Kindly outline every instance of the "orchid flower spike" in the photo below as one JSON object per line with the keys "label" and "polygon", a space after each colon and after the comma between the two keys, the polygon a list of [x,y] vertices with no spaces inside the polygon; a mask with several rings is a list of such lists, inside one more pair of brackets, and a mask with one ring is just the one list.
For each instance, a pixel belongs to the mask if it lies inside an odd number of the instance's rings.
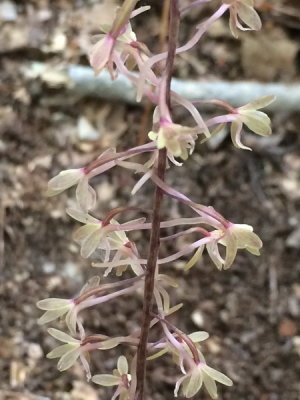
{"label": "orchid flower spike", "polygon": [[[254,8],[254,0],[223,0],[223,4],[230,4],[230,29],[234,37],[238,38],[239,34],[239,30],[245,31],[248,30],[260,30],[262,25],[260,18],[258,14]],[[245,25],[241,24],[244,23]]]}
{"label": "orchid flower spike", "polygon": [[131,379],[131,375],[128,372],[128,364],[127,359],[123,356],[119,356],[117,363],[117,369],[113,370],[113,374],[101,374],[92,376],[92,381],[97,384],[103,386],[118,386],[112,398],[114,400],[119,396],[119,400],[129,400],[129,392]]}

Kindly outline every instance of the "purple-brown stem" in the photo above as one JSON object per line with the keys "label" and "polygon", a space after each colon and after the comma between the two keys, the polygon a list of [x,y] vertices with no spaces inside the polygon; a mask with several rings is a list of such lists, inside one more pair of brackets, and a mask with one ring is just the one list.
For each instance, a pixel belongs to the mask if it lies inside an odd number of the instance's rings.
{"label": "purple-brown stem", "polygon": [[[163,195],[163,191],[158,187],[156,187],[153,209],[152,229],[150,239],[149,254],[147,262],[146,271],[144,291],[143,316],[139,346],[137,352],[137,372],[136,374],[137,384],[135,400],[144,400],[144,395],[147,350],[148,338],[151,320],[151,315],[153,303],[153,295],[155,280],[155,276],[158,254],[160,243],[160,211]],[[165,97],[167,106],[170,108],[170,86],[176,49],[180,13],[179,15],[178,0],[172,0],[170,8],[169,36],[168,43],[168,55],[163,78],[166,82],[166,88]],[[157,176],[164,181],[166,166],[166,148],[159,151],[157,167]]]}

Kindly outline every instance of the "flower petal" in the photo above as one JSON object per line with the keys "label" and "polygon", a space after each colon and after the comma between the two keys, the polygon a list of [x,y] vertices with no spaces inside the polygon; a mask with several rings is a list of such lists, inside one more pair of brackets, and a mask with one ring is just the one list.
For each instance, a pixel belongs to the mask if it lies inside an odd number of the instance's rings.
{"label": "flower petal", "polygon": [[257,134],[263,136],[268,136],[272,133],[271,126],[271,122],[269,118],[265,113],[258,111],[245,111],[239,115],[239,119],[252,131]]}
{"label": "flower petal", "polygon": [[66,307],[68,307],[72,305],[72,303],[69,299],[51,298],[47,298],[49,299],[44,299],[37,302],[37,306],[39,309],[46,310],[53,310],[60,309]]}
{"label": "flower petal", "polygon": [[201,257],[203,253],[205,245],[201,245],[196,251],[192,257],[185,266],[184,269],[186,271],[193,267]]}
{"label": "flower petal", "polygon": [[120,377],[114,375],[106,374],[102,374],[100,375],[96,375],[92,377],[92,381],[97,384],[104,386],[113,386],[118,385],[122,382],[121,381]]}
{"label": "flower petal", "polygon": [[224,261],[220,255],[219,252],[217,245],[217,244],[214,240],[213,242],[207,243],[206,247],[209,255],[211,259],[218,269],[221,270],[224,263]]}
{"label": "flower petal", "polygon": [[58,370],[60,371],[64,371],[70,368],[77,360],[80,354],[80,348],[76,347],[68,352],[62,356],[57,365]]}
{"label": "flower petal", "polygon": [[196,367],[193,371],[188,382],[184,387],[184,396],[188,398],[195,396],[200,389],[202,385],[203,380],[202,376],[202,372],[200,368]]}
{"label": "flower petal", "polygon": [[86,211],[94,207],[96,203],[96,193],[95,191],[89,184],[88,176],[83,176],[80,180],[77,186],[76,191],[76,195],[77,201],[79,205],[82,210]]}
{"label": "flower petal", "polygon": [[128,374],[128,363],[126,357],[122,356],[118,357],[117,368],[119,372],[121,375]]}
{"label": "flower petal", "polygon": [[276,100],[276,96],[272,95],[268,95],[259,98],[241,107],[239,107],[239,110],[255,110],[260,109],[266,107],[271,104]]}
{"label": "flower petal", "polygon": [[74,219],[84,224],[92,223],[95,224],[99,223],[99,220],[91,216],[87,213],[80,210],[75,209],[71,208],[68,208],[66,211],[68,215],[72,217]]}
{"label": "flower petal", "polygon": [[69,330],[72,335],[76,335],[77,331],[76,332],[77,320],[77,309],[78,308],[74,307],[67,313],[65,320],[67,326]]}
{"label": "flower petal", "polygon": [[251,148],[246,146],[242,144],[241,140],[242,122],[239,120],[235,120],[237,121],[232,121],[231,126],[231,138],[234,146],[245,150],[250,150],[251,152]]}
{"label": "flower petal", "polygon": [[73,239],[77,242],[80,243],[85,240],[94,232],[99,229],[101,229],[101,224],[93,224],[89,223],[81,227],[75,231],[73,235]]}
{"label": "flower petal", "polygon": [[60,172],[57,176],[53,177],[48,183],[48,187],[50,190],[57,191],[64,190],[76,184],[82,176],[83,174],[83,170],[81,169],[68,169],[70,170],[65,170]]}
{"label": "flower petal", "polygon": [[201,368],[203,372],[204,372],[208,375],[213,379],[218,382],[223,384],[227,386],[232,386],[233,384],[232,380],[222,373],[204,364]]}
{"label": "flower petal", "polygon": [[70,307],[65,307],[67,308],[63,308],[54,310],[49,310],[44,313],[37,321],[39,325],[42,325],[50,322],[58,318],[67,312],[68,312],[69,308]]}
{"label": "flower petal", "polygon": [[74,343],[78,344],[80,342],[76,339],[75,339],[69,335],[64,332],[54,328],[49,328],[48,331],[49,334],[53,337],[62,342],[69,343]]}
{"label": "flower petal", "polygon": [[197,331],[188,335],[191,340],[196,343],[199,342],[203,341],[207,339],[208,339],[209,335],[207,332],[203,331]]}
{"label": "flower petal", "polygon": [[66,353],[74,348],[73,345],[69,344],[66,344],[59,346],[54,349],[45,356],[50,359],[59,358],[61,357]]}
{"label": "flower petal", "polygon": [[261,20],[258,14],[254,9],[253,7],[247,5],[240,2],[239,1],[238,8],[238,17],[248,26],[252,29],[255,30],[260,30],[262,26]]}
{"label": "flower petal", "polygon": [[103,341],[99,347],[100,350],[108,350],[116,347],[121,343],[120,338],[113,338],[111,339],[110,339]]}
{"label": "flower petal", "polygon": [[225,239],[226,241],[226,254],[225,258],[224,269],[228,269],[232,264],[236,256],[237,252],[237,239],[236,237],[230,229],[228,229],[226,235]]}
{"label": "flower petal", "polygon": [[217,387],[214,379],[213,379],[208,375],[204,373],[203,376],[203,382],[205,387],[207,391],[211,397],[213,399],[217,399],[218,395],[217,391]]}
{"label": "flower petal", "polygon": [[96,250],[99,245],[105,234],[104,230],[100,228],[91,233],[87,238],[83,241],[81,249],[81,255],[83,258],[87,258]]}

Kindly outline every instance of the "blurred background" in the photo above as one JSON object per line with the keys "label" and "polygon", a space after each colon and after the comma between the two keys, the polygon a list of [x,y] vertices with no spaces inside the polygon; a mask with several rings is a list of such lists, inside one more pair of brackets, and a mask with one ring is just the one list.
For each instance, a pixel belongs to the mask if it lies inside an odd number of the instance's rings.
{"label": "blurred background", "polygon": [[[46,360],[45,355],[57,344],[36,321],[41,314],[34,304],[45,297],[73,297],[89,277],[102,273],[80,257],[78,246],[71,239],[77,224],[66,215],[65,208],[74,205],[73,191],[51,198],[44,198],[47,181],[61,170],[84,165],[95,158],[107,147],[116,146],[121,150],[145,141],[151,125],[151,110],[148,104],[137,105],[105,99],[106,93],[100,93],[102,100],[93,95],[74,93],[70,77],[59,72],[70,64],[88,66],[86,54],[91,35],[99,33],[99,24],[110,22],[117,0],[56,0],[0,1],[0,155],[0,262],[0,400],[83,400],[110,399],[110,392],[87,382],[80,364],[63,373],[57,372],[55,360]],[[171,169],[166,177],[169,183],[198,202],[213,206],[233,222],[251,224],[263,240],[264,247],[260,258],[241,252],[230,270],[219,273],[206,256],[187,274],[182,271],[184,260],[168,266],[166,271],[178,280],[179,289],[171,289],[173,304],[183,301],[184,307],[171,320],[183,331],[207,330],[211,336],[204,344],[203,351],[210,365],[231,377],[235,384],[232,388],[220,388],[220,400],[300,400],[300,280],[300,120],[299,110],[277,110],[269,115],[273,122],[273,136],[266,139],[244,132],[244,142],[253,148],[253,153],[233,148],[227,131],[216,139],[198,147],[183,167]],[[280,82],[294,87],[300,83],[300,0],[257,0],[257,9],[263,21],[263,31],[241,34],[239,40],[233,39],[228,28],[228,14],[214,25],[195,50],[177,59],[175,76],[183,80],[220,81]],[[142,298],[137,294],[91,310],[85,317],[87,332],[114,335],[129,333],[140,325]],[[150,208],[153,188],[150,182],[131,200],[130,190],[138,177],[117,168],[93,181],[100,202],[93,214],[100,217],[111,208],[128,203]],[[174,399],[173,388],[179,372],[166,357],[149,363],[148,384],[150,400]],[[140,5],[150,4],[153,8],[133,21],[138,39],[144,41],[154,53],[159,51],[162,28],[162,1],[141,1]],[[193,33],[195,25],[212,13],[219,1],[212,2],[186,15],[181,25],[180,42],[184,43]],[[125,348],[93,354],[93,373],[111,373],[120,350],[130,358],[131,351]],[[163,219],[189,215],[187,209],[171,200],[164,199]],[[144,250],[148,243],[148,234],[135,233],[130,237]],[[182,110],[176,110],[177,121],[188,124],[192,122]],[[163,256],[175,251],[174,244],[169,244],[160,250]],[[195,398],[208,400],[205,390]],[[204,113],[205,119],[212,115],[209,110]]]}

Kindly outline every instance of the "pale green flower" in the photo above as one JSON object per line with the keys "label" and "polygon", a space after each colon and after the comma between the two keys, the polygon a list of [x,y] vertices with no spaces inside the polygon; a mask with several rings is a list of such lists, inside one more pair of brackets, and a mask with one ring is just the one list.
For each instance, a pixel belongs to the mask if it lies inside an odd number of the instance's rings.
{"label": "pale green flower", "polygon": [[76,192],[76,196],[78,203],[82,210],[86,211],[94,207],[96,203],[96,193],[94,189],[89,185],[89,176],[85,174],[83,167],[78,169],[71,169],[62,171],[56,176],[51,179],[48,183],[48,189],[45,195],[51,197],[59,194],[71,187],[77,185]]}
{"label": "pale green flower", "polygon": [[45,313],[39,318],[38,323],[40,325],[46,324],[59,318],[66,314],[73,308],[74,304],[72,299],[47,298],[49,299],[44,299],[38,302],[37,303],[37,307],[40,309],[45,311]]}
{"label": "pale green flower", "polygon": [[187,398],[191,398],[196,395],[203,385],[204,385],[212,399],[217,399],[218,395],[215,381],[227,386],[232,386],[233,382],[227,376],[220,372],[208,366],[205,363],[201,362],[193,368],[190,372],[178,380],[175,389],[174,394],[176,398],[180,387],[182,388],[182,395]]}
{"label": "pale green flower", "polygon": [[254,0],[223,0],[223,3],[230,5],[230,29],[234,37],[238,39],[239,31],[240,30],[244,31],[249,30],[260,30],[262,25],[260,18],[258,14],[254,8]]}
{"label": "pale green flower", "polygon": [[75,339],[69,335],[59,330],[52,328],[48,329],[48,333],[56,339],[64,343],[64,344],[56,348],[47,354],[47,358],[59,358],[58,362],[57,367],[59,371],[63,371],[69,369],[77,360],[81,354],[81,340]]}
{"label": "pale green flower", "polygon": [[117,364],[117,369],[113,370],[113,374],[101,374],[93,376],[92,379],[93,382],[102,386],[118,386],[112,398],[112,399],[116,399],[119,395],[119,400],[125,400],[129,399],[129,392],[131,379],[131,375],[128,372],[128,362],[124,356],[119,356]]}
{"label": "pale green flower", "polygon": [[168,123],[161,126],[158,132],[151,131],[148,135],[151,140],[156,141],[158,149],[166,148],[171,155],[175,157],[179,157],[186,160],[193,151],[195,146],[195,140],[197,139],[197,135],[200,133],[198,127],[194,128],[178,125],[180,124]]}
{"label": "pale green flower", "polygon": [[271,95],[269,96],[265,96],[255,100],[243,106],[236,109],[236,113],[232,114],[235,118],[231,125],[231,136],[234,146],[243,149],[252,150],[248,147],[243,145],[240,140],[241,132],[244,123],[248,128],[250,130],[259,135],[264,136],[268,136],[272,133],[271,127],[271,123],[270,119],[267,114],[263,112],[258,110],[269,105],[275,101],[276,97]]}
{"label": "pale green flower", "polygon": [[[239,249],[244,249],[255,255],[260,255],[260,250],[262,246],[262,242],[258,235],[253,232],[252,226],[245,224],[235,224],[231,223],[228,228],[224,231],[218,230],[214,231],[213,234],[216,240],[213,241],[207,244],[206,247],[210,257],[218,269],[228,269],[232,264],[234,260]],[[218,247],[218,243],[222,244],[226,249],[225,259],[222,258],[219,252]]]}

